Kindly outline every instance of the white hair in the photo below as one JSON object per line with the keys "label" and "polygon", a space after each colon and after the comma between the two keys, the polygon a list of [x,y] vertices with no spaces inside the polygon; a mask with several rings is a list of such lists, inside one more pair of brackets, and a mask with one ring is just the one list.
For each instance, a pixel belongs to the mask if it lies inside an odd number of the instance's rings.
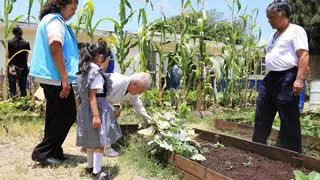
{"label": "white hair", "polygon": [[129,76],[130,78],[130,82],[134,83],[140,87],[144,89],[142,90],[147,90],[151,88],[152,79],[151,78],[150,74],[143,72],[138,72],[140,73],[135,73]]}

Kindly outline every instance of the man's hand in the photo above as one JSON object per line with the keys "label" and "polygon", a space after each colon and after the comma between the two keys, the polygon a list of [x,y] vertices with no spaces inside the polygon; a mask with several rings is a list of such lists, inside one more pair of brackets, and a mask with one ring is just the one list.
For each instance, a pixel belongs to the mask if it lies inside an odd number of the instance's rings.
{"label": "man's hand", "polygon": [[292,90],[294,95],[297,96],[302,92],[304,85],[304,84],[303,80],[300,79],[296,79],[293,84],[293,86]]}
{"label": "man's hand", "polygon": [[101,124],[101,121],[100,116],[93,116],[93,120],[92,127],[98,129],[96,128],[100,128]]}
{"label": "man's hand", "polygon": [[114,116],[117,118],[121,115],[121,110],[117,110],[117,109],[113,111]]}

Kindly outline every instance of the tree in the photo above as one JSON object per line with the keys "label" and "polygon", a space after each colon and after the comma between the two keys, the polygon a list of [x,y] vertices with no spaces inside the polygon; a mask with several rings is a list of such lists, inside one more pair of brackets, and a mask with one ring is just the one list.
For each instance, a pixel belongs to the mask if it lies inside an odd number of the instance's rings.
{"label": "tree", "polygon": [[291,0],[290,2],[293,12],[291,16],[291,22],[298,24],[305,28],[309,37],[310,53],[313,54],[320,54],[320,35],[319,37],[320,31],[320,1],[318,0]]}

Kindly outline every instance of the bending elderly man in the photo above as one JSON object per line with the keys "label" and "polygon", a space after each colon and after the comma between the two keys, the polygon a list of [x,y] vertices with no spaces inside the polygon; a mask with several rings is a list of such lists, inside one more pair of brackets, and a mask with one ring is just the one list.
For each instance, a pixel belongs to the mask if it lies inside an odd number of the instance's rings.
{"label": "bending elderly man", "polygon": [[[108,96],[107,95],[107,100],[112,104],[122,104],[126,102],[132,105],[135,110],[142,118],[144,120],[143,123],[146,123],[151,118],[144,107],[142,102],[138,95],[143,93],[151,87],[152,80],[149,74],[141,72],[142,73],[135,73],[129,76],[127,76],[117,73],[111,73],[110,79],[112,80],[112,90]],[[106,148],[106,155],[113,157],[119,154],[111,148],[111,144],[117,141],[122,135],[122,133],[119,124],[115,121],[111,124],[111,128],[108,134],[110,135],[110,146]],[[120,109],[114,109],[114,113],[115,117],[120,116]]]}

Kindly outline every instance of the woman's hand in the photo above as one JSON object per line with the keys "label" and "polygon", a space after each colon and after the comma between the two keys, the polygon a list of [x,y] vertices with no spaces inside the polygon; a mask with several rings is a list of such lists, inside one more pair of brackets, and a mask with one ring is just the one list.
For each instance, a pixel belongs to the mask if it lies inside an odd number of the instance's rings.
{"label": "woman's hand", "polygon": [[60,93],[60,98],[67,98],[70,92],[70,85],[67,78],[66,79],[62,79],[61,85],[62,83],[62,89]]}
{"label": "woman's hand", "polygon": [[100,128],[101,124],[101,120],[99,115],[95,115],[94,114],[93,119],[92,127],[96,129]]}

